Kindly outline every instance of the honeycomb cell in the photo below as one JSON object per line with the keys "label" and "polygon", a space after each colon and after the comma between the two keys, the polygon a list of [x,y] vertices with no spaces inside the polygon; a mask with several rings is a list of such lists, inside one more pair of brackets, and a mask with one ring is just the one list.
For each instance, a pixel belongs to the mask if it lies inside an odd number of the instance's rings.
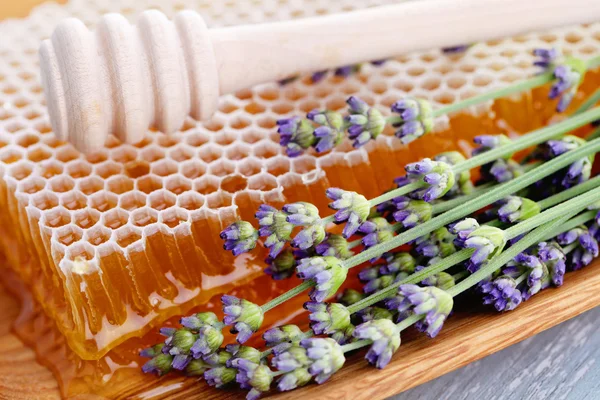
{"label": "honeycomb cell", "polygon": [[116,194],[121,194],[129,192],[134,189],[134,181],[126,176],[123,175],[111,176],[105,183],[107,190]]}
{"label": "honeycomb cell", "polygon": [[9,148],[11,147],[3,149],[0,152],[0,162],[4,163],[5,164],[11,164],[23,158],[23,153],[15,148]]}
{"label": "honeycomb cell", "polygon": [[90,175],[92,171],[91,165],[83,161],[76,161],[74,162],[69,162],[66,167],[66,173],[70,175],[73,178],[82,178]]}
{"label": "honeycomb cell", "polygon": [[83,233],[82,229],[76,226],[68,225],[70,226],[63,226],[56,230],[54,234],[54,238],[60,243],[66,246],[68,246],[74,243],[79,241],[83,237]]}
{"label": "honeycomb cell", "polygon": [[54,176],[59,175],[63,173],[63,167],[62,163],[57,162],[53,160],[47,160],[47,161],[40,163],[40,175],[45,178],[48,179]]}
{"label": "honeycomb cell", "polygon": [[104,226],[111,229],[115,230],[127,224],[129,217],[127,211],[120,209],[113,209],[102,215],[101,219]]}
{"label": "honeycomb cell", "polygon": [[165,182],[165,188],[175,194],[178,195],[186,191],[191,190],[192,186],[191,180],[185,178],[179,175],[175,175],[177,176],[172,176],[167,178]]}
{"label": "honeycomb cell", "polygon": [[137,180],[137,189],[147,194],[148,194],[154,191],[162,188],[162,179],[156,176],[145,176]]}
{"label": "honeycomb cell", "polygon": [[204,205],[205,201],[205,197],[200,194],[196,192],[186,192],[179,196],[178,195],[177,204],[181,208],[192,211],[199,209]]}
{"label": "honeycomb cell", "polygon": [[154,209],[147,207],[136,209],[131,215],[131,222],[135,225],[139,227],[143,227],[158,222],[158,212]]}
{"label": "honeycomb cell", "polygon": [[132,178],[138,178],[143,176],[149,174],[150,170],[150,165],[147,161],[141,160],[136,160],[126,163],[124,166],[125,174]]}
{"label": "honeycomb cell", "polygon": [[176,202],[176,196],[172,193],[163,189],[155,191],[148,196],[148,205],[152,208],[159,211],[174,206]]}
{"label": "honeycomb cell", "polygon": [[27,154],[27,158],[31,161],[36,163],[50,158],[53,154],[44,146],[36,146],[28,150]]}
{"label": "honeycomb cell", "polygon": [[99,220],[101,214],[97,211],[90,208],[83,209],[85,210],[78,211],[73,214],[73,222],[78,226],[83,229],[88,229],[95,225]]}
{"label": "honeycomb cell", "polygon": [[112,160],[118,163],[123,164],[136,160],[138,156],[138,152],[135,148],[122,146],[113,150],[110,154]]}
{"label": "honeycomb cell", "polygon": [[222,153],[221,147],[211,144],[203,146],[198,150],[198,157],[202,160],[207,163],[217,160],[221,157]]}
{"label": "honeycomb cell", "polygon": [[140,157],[144,160],[148,161],[150,163],[164,158],[165,156],[165,152],[159,148],[154,146],[152,146],[142,150],[140,153]]}
{"label": "honeycomb cell", "polygon": [[130,192],[125,194],[120,198],[119,203],[120,207],[126,210],[133,210],[145,206],[146,202],[146,195],[142,193],[138,192]]}
{"label": "honeycomb cell", "polygon": [[90,196],[90,206],[94,209],[103,212],[110,210],[116,207],[118,203],[118,197],[113,193],[102,190]]}
{"label": "honeycomb cell", "polygon": [[31,176],[19,183],[17,190],[24,193],[31,194],[37,193],[45,188],[46,182],[44,179],[36,176]]}
{"label": "honeycomb cell", "polygon": [[59,196],[47,191],[37,193],[33,196],[31,201],[31,205],[41,210],[48,210],[53,208],[57,206],[59,202],[57,197]]}
{"label": "honeycomb cell", "polygon": [[76,151],[73,147],[69,145],[62,148],[58,150],[55,157],[59,161],[66,163],[73,160],[78,159],[81,155],[80,153]]}
{"label": "honeycomb cell", "polygon": [[122,170],[122,165],[111,161],[107,161],[100,164],[95,167],[95,174],[104,179],[106,179],[112,176],[120,174]]}
{"label": "honeycomb cell", "polygon": [[90,229],[86,230],[84,236],[84,240],[95,246],[97,246],[110,240],[112,234],[111,230],[103,226],[99,225],[93,227]]}
{"label": "honeycomb cell", "polygon": [[104,188],[104,183],[102,179],[96,176],[91,176],[78,181],[77,185],[80,191],[88,196],[101,190]]}
{"label": "honeycomb cell", "polygon": [[67,225],[71,223],[71,214],[66,209],[59,207],[53,209],[45,211],[43,215],[45,225],[52,228],[56,228],[61,227]]}
{"label": "honeycomb cell", "polygon": [[178,165],[175,161],[166,159],[165,160],[161,160],[152,164],[151,171],[154,174],[158,176],[164,177],[178,173]]}
{"label": "honeycomb cell", "polygon": [[28,133],[21,136],[17,141],[17,145],[18,145],[24,148],[27,148],[39,142],[40,138],[36,135]]}
{"label": "honeycomb cell", "polygon": [[169,158],[177,162],[182,162],[190,159],[194,156],[194,152],[190,149],[184,146],[185,145],[181,145],[173,149],[169,150],[168,155]]}
{"label": "honeycomb cell", "polygon": [[128,226],[124,226],[114,231],[114,237],[116,241],[119,246],[125,248],[134,243],[140,240],[142,237],[141,231],[132,227]]}
{"label": "honeycomb cell", "polygon": [[223,177],[232,174],[235,170],[235,164],[228,160],[222,159],[210,163],[208,167],[208,173],[217,177]]}
{"label": "honeycomb cell", "polygon": [[17,180],[21,180],[29,176],[33,171],[33,165],[26,161],[21,161],[16,164],[10,167],[9,171],[9,175]]}
{"label": "honeycomb cell", "polygon": [[206,165],[202,162],[198,160],[190,160],[180,164],[180,171],[183,176],[187,178],[192,179],[202,176],[206,173]]}
{"label": "honeycomb cell", "polygon": [[175,208],[171,208],[160,212],[160,222],[166,225],[171,228],[175,228],[180,224],[188,221],[188,214],[183,210]]}
{"label": "honeycomb cell", "polygon": [[82,193],[78,191],[73,191],[62,194],[60,199],[61,205],[70,210],[76,210],[85,208],[87,205],[87,197]]}

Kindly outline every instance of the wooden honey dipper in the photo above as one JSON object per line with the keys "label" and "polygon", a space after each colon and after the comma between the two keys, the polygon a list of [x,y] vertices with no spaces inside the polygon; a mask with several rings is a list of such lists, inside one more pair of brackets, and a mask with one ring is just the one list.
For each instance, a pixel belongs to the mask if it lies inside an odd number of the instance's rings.
{"label": "wooden honey dipper", "polygon": [[81,21],[71,18],[60,23],[50,38],[41,44],[40,53],[42,80],[53,130],[59,139],[68,141],[82,151],[88,152],[103,146],[109,134],[114,134],[123,141],[133,143],[140,141],[150,126],[168,134],[178,131],[188,114],[198,120],[207,119],[215,112],[219,95],[233,92],[262,82],[278,80],[303,72],[312,72],[365,61],[382,59],[412,51],[492,39],[563,25],[600,21],[600,0],[429,0],[414,1],[339,14],[290,21],[209,29],[200,15],[193,11],[182,11],[170,22],[162,13],[153,10],[142,13],[134,27],[120,14],[108,14],[102,17],[95,32],[90,32]]}

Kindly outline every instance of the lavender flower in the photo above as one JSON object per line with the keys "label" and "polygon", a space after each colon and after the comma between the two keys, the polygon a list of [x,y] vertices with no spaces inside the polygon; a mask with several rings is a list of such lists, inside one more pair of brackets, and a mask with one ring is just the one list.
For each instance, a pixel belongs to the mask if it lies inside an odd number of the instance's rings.
{"label": "lavender flower", "polygon": [[346,278],[347,274],[347,270],[343,265],[341,261],[333,257],[311,257],[300,260],[299,264],[297,268],[298,277],[304,280],[313,280],[316,286],[310,291],[309,296],[313,302],[322,302],[334,295]]}
{"label": "lavender flower", "polygon": [[464,243],[467,239],[471,233],[480,227],[479,223],[473,218],[466,218],[452,224],[448,227],[449,232],[456,235],[454,242],[455,245],[461,247],[465,247]]}
{"label": "lavender flower", "polygon": [[499,159],[490,164],[489,169],[482,167],[481,171],[485,181],[492,181],[500,183],[503,183],[513,179],[523,174],[523,168],[520,164],[515,161],[511,159]]}
{"label": "lavender flower", "polygon": [[553,241],[551,242],[542,242],[538,244],[537,255],[541,261],[547,266],[550,276],[550,278],[553,284],[558,287],[562,285],[564,280],[564,276],[566,269],[566,256],[558,243]]}
{"label": "lavender flower", "polygon": [[355,96],[352,96],[347,99],[350,115],[346,119],[349,125],[348,130],[350,139],[354,140],[353,145],[356,148],[361,147],[372,139],[376,139],[384,130],[386,121],[382,114],[376,108],[370,107],[367,103]]}
{"label": "lavender flower", "polygon": [[379,319],[366,322],[356,327],[354,331],[354,337],[365,340],[371,340],[373,343],[370,348],[365,357],[368,362],[380,369],[384,368],[389,362],[394,353],[399,349],[401,341],[399,328],[393,322],[387,319]]}
{"label": "lavender flower", "polygon": [[217,323],[213,325],[206,324],[200,327],[198,331],[199,332],[198,337],[190,349],[190,352],[193,357],[197,359],[203,356],[216,352],[224,341],[224,337],[221,331],[223,324]]}
{"label": "lavender flower", "polygon": [[296,157],[302,154],[307,149],[314,145],[317,140],[313,133],[315,129],[309,120],[298,117],[290,117],[292,118],[281,119],[277,121],[278,128],[278,132],[280,135],[280,145],[286,147],[286,152],[289,157]]}
{"label": "lavender flower", "polygon": [[272,361],[272,365],[280,372],[284,373],[278,382],[278,389],[281,391],[287,391],[306,385],[312,378],[309,368],[313,361],[308,357],[306,349],[298,345],[294,345],[284,351],[276,354]]}
{"label": "lavender flower", "polygon": [[346,330],[350,325],[350,314],[347,308],[343,305],[339,303],[328,303],[308,302],[304,304],[304,308],[310,312],[309,318],[311,328],[316,335],[321,335],[323,334],[330,335],[336,332]]}
{"label": "lavender flower", "polygon": [[[502,134],[496,135],[481,135],[474,138],[474,142],[479,146],[473,150],[472,155],[475,156],[483,153],[492,149],[510,144],[512,142],[506,135]],[[509,158],[513,155],[507,155],[506,158]]]}
{"label": "lavender flower", "polygon": [[429,203],[422,200],[414,200],[404,196],[391,199],[396,209],[396,210],[393,214],[394,219],[408,229],[431,219],[432,215],[432,205]]}
{"label": "lavender flower", "polygon": [[395,134],[405,145],[428,133],[433,129],[434,122],[431,104],[425,100],[408,97],[395,102],[391,107],[392,112],[398,113],[399,117],[394,120],[392,124],[397,129]]}
{"label": "lavender flower", "polygon": [[227,325],[232,325],[231,333],[237,333],[237,341],[241,344],[247,341],[251,336],[255,332],[259,329],[263,321],[264,313],[261,307],[244,299],[229,295],[224,295],[220,298],[223,304],[223,311],[225,315],[224,322]]}
{"label": "lavender flower", "polygon": [[327,380],[344,365],[345,361],[344,353],[340,345],[332,339],[328,338],[310,338],[301,340],[300,345],[306,349],[307,356],[310,360],[311,364],[308,370],[318,384],[322,384]]}
{"label": "lavender flower", "polygon": [[[594,155],[590,155],[576,161],[567,168],[565,172],[556,173],[552,175],[552,179],[560,182],[561,186],[568,188],[584,182],[590,178],[592,166],[594,159]],[[540,149],[540,156],[546,160],[559,156],[569,151],[575,150],[586,143],[586,140],[572,135],[567,135],[560,139],[547,141]]]}
{"label": "lavender flower", "polygon": [[591,263],[592,259],[599,256],[599,247],[597,241],[585,226],[581,226],[558,235],[557,240],[559,244],[565,246],[565,245],[578,244],[569,256],[570,266],[572,270],[577,270]]}
{"label": "lavender flower", "polygon": [[353,335],[355,327],[355,326],[350,323],[345,329],[342,329],[337,331],[329,336],[339,344],[342,345],[352,342],[354,340]]}
{"label": "lavender flower", "polygon": [[381,274],[402,274],[401,280],[402,279],[413,273],[417,264],[415,259],[410,253],[406,252],[397,252],[393,253],[389,252],[388,253],[384,253],[382,257],[384,258],[385,264],[380,267]]}
{"label": "lavender flower", "polygon": [[324,110],[325,111],[313,110],[307,114],[307,118],[322,126],[320,126],[315,129],[313,133],[316,138],[317,142],[314,146],[318,153],[329,151],[339,144],[344,139],[344,121],[342,115],[334,111]]}
{"label": "lavender flower", "polygon": [[428,158],[421,160],[421,161],[409,164],[405,168],[407,173],[410,178],[414,180],[424,182],[425,188],[417,190],[413,193],[416,197],[425,201],[429,202],[442,197],[455,185],[455,176],[451,165],[440,161],[434,161]]}
{"label": "lavender flower", "polygon": [[346,306],[349,306],[358,302],[365,298],[365,294],[353,289],[346,289],[341,293],[337,297],[338,302]]}
{"label": "lavender flower", "polygon": [[352,74],[356,73],[360,70],[361,66],[361,64],[353,64],[351,65],[350,65],[339,67],[334,70],[334,75],[337,76],[341,77],[346,78]]}
{"label": "lavender flower", "polygon": [[[434,286],[446,291],[455,285],[455,281],[454,277],[450,274],[445,272],[440,272],[430,276],[421,281],[421,285],[426,286]],[[435,257],[428,262],[428,266],[433,265],[441,261],[441,258]],[[425,266],[417,266],[416,271],[418,271],[428,268]]]}
{"label": "lavender flower", "polygon": [[363,289],[364,293],[369,294],[374,293],[392,284],[395,280],[397,275],[395,274],[382,274],[380,268],[376,266],[364,269],[359,273],[359,278],[364,284]]}
{"label": "lavender flower", "polygon": [[532,296],[541,290],[548,287],[550,283],[550,279],[547,267],[538,257],[524,253],[519,253],[513,260],[509,262],[503,270],[503,274],[517,279],[520,275],[526,274],[526,282],[527,290],[523,289],[521,292],[523,300],[527,300]]}
{"label": "lavender flower", "polygon": [[475,266],[479,266],[501,252],[506,243],[506,237],[503,230],[495,227],[487,226],[481,226],[470,233],[464,243],[465,247],[475,249],[475,252],[471,255],[470,260]]}
{"label": "lavender flower", "polygon": [[236,344],[228,344],[225,349],[231,356],[231,358],[227,359],[225,363],[226,367],[235,367],[235,361],[239,359],[243,359],[251,362],[256,364],[260,363],[262,358],[261,351],[253,347]]}
{"label": "lavender flower", "polygon": [[559,98],[556,110],[559,112],[564,112],[571,102],[577,92],[578,87],[581,82],[586,70],[586,65],[585,61],[572,57],[562,57],[557,50],[553,49],[548,50],[544,49],[536,49],[533,54],[540,58],[533,64],[543,68],[544,70],[553,72],[554,82],[551,88],[548,96],[551,100]]}
{"label": "lavender flower", "polygon": [[530,218],[540,213],[541,209],[537,203],[527,198],[516,196],[508,196],[508,197],[499,201],[500,206],[497,212],[500,220],[507,223],[513,223]]}
{"label": "lavender flower", "polygon": [[324,241],[315,246],[316,253],[321,256],[330,256],[335,257],[342,260],[351,257],[353,254],[349,247],[347,240],[343,236],[335,234],[329,234]]}
{"label": "lavender flower", "polygon": [[296,265],[296,260],[293,251],[289,249],[285,249],[276,256],[275,258],[269,257],[265,260],[268,265],[264,272],[269,275],[275,280],[281,280],[286,279],[290,277],[294,274]]}
{"label": "lavender flower", "polygon": [[183,371],[185,375],[191,377],[195,377],[202,376],[207,370],[211,368],[211,366],[201,359],[191,359]]}
{"label": "lavender flower", "polygon": [[442,52],[445,54],[458,54],[466,52],[469,48],[473,46],[475,44],[462,44],[464,45],[459,45],[455,46],[447,47],[442,48]]}
{"label": "lavender flower", "polygon": [[258,233],[250,223],[245,221],[238,221],[231,224],[220,233],[220,237],[225,241],[223,248],[226,250],[231,250],[234,256],[237,256],[243,253],[248,252],[255,248],[258,238]]}
{"label": "lavender flower", "polygon": [[356,316],[358,316],[362,322],[366,322],[376,320],[386,319],[393,320],[394,318],[394,313],[388,309],[376,306],[367,307],[356,313]]}
{"label": "lavender flower", "polygon": [[292,241],[292,246],[305,250],[321,242],[325,239],[325,229],[320,219],[318,208],[311,203],[303,202],[296,202],[298,203],[287,204],[283,207],[283,211],[288,214],[287,221],[291,224],[297,226],[302,226],[306,227],[296,235]]}
{"label": "lavender flower", "polygon": [[258,233],[262,237],[266,237],[264,244],[270,251],[268,256],[275,258],[282,250],[286,242],[290,241],[293,228],[293,225],[287,221],[287,214],[271,206],[265,204],[261,204],[255,216],[259,221],[260,228]]}
{"label": "lavender flower", "polygon": [[215,326],[221,325],[219,320],[217,316],[212,312],[203,312],[201,313],[197,313],[180,319],[180,324],[184,327],[190,330],[194,331],[198,331],[202,327],[206,325]]}
{"label": "lavender flower", "polygon": [[145,373],[154,373],[161,376],[171,371],[172,369],[173,356],[169,354],[161,354],[156,355],[149,361],[145,363],[142,367],[142,371]]}
{"label": "lavender flower", "polygon": [[210,369],[204,372],[204,378],[208,385],[218,388],[224,387],[235,380],[237,373],[236,369],[223,366],[218,366]]}
{"label": "lavender flower", "polygon": [[480,284],[480,289],[484,295],[483,300],[484,304],[493,304],[497,311],[509,311],[514,309],[522,302],[522,296],[520,291],[516,288],[517,284],[515,280],[508,276],[501,276],[491,281]]}
{"label": "lavender flower", "polygon": [[[362,240],[362,242],[366,248],[370,248],[393,238],[394,232],[394,228],[385,218],[379,217],[374,217],[362,223],[359,228],[358,231],[365,234]],[[376,261],[379,257],[374,258],[370,261],[372,262]]]}
{"label": "lavender flower", "polygon": [[[447,193],[448,196],[454,197],[462,194],[465,195],[471,193],[473,189],[473,183],[472,183],[470,171],[466,170],[455,176],[456,184],[451,187]],[[467,159],[462,154],[456,151],[451,151],[438,154],[432,159],[435,161],[443,162],[449,165],[453,166],[465,161]]]}
{"label": "lavender flower", "polygon": [[288,349],[292,346],[298,344],[303,337],[303,331],[297,326],[292,324],[288,324],[269,329],[263,334],[263,338],[265,341],[267,346],[273,348],[273,351],[276,355]]}
{"label": "lavender flower", "polygon": [[243,358],[239,358],[232,361],[232,366],[237,369],[236,380],[242,389],[248,389],[251,391],[246,395],[246,400],[255,400],[259,398],[263,392],[269,391],[271,383],[273,379],[273,372],[265,364],[259,364]]}
{"label": "lavender flower", "polygon": [[445,227],[441,227],[428,234],[423,236],[414,241],[415,251],[420,255],[431,258],[434,257],[445,257],[455,252],[456,250],[454,243],[455,236],[449,232],[449,230]]}
{"label": "lavender flower", "polygon": [[322,70],[320,71],[314,72],[311,76],[311,80],[313,83],[317,83],[321,81],[327,74],[328,70]]}
{"label": "lavender flower", "polygon": [[355,192],[346,191],[338,188],[327,188],[326,193],[327,197],[334,201],[328,206],[337,211],[334,216],[336,223],[340,223],[347,221],[342,234],[344,238],[348,238],[354,234],[362,223],[365,222],[369,214],[371,206],[369,201],[363,196]]}
{"label": "lavender flower", "polygon": [[423,288],[412,284],[404,284],[399,287],[397,296],[388,300],[386,306],[399,312],[399,318],[403,319],[412,313],[418,315],[422,315],[425,317],[421,321],[417,322],[416,326],[420,331],[425,332],[432,338],[438,334],[442,327],[453,306],[453,298],[445,291],[433,286]]}

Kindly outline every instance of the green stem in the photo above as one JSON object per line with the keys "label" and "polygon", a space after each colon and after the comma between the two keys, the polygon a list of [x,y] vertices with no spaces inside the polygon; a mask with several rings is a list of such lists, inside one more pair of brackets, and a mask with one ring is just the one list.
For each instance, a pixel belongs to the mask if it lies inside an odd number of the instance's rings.
{"label": "green stem", "polygon": [[550,235],[555,237],[555,231],[560,230],[562,224],[564,224],[572,215],[563,214],[564,216],[545,223],[528,234],[512,246],[495,257],[486,265],[447,291],[451,295],[454,297],[474,286],[500,268],[526,249],[539,242]]}
{"label": "green stem", "polygon": [[432,214],[435,215],[440,214],[461,205],[466,201],[470,200],[480,195],[488,190],[496,184],[495,182],[489,182],[476,187],[472,190],[472,192],[466,195],[460,196],[433,204],[432,209]]}
{"label": "green stem", "polygon": [[465,277],[471,274],[470,273],[470,272],[466,270],[452,275],[454,282],[456,282]]}
{"label": "green stem", "polygon": [[600,198],[600,188],[596,188],[562,203],[556,205],[539,214],[527,219],[516,225],[509,227],[504,231],[507,238],[514,238],[533,229],[547,221],[551,221],[565,214],[576,213],[585,208]]}
{"label": "green stem", "polygon": [[577,149],[567,152],[520,176],[508,182],[498,185],[484,194],[466,202],[461,206],[437,216],[416,227],[401,233],[390,240],[372,247],[344,261],[344,265],[349,268],[359,265],[368,260],[418,238],[474,212],[530,185],[579,159],[600,151],[600,138],[587,143]]}
{"label": "green stem", "polygon": [[274,308],[292,298],[308,289],[313,286],[314,286],[314,282],[312,280],[308,280],[295,287],[277,297],[273,299],[261,306],[262,311],[266,312]]}

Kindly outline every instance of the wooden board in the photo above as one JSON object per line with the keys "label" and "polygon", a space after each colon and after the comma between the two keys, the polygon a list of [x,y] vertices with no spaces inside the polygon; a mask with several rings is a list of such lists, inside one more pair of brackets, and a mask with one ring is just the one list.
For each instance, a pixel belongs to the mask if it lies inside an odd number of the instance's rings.
{"label": "wooden board", "polygon": [[[302,399],[307,398],[332,399],[382,399],[423,383],[516,343],[588,310],[600,304],[600,261],[582,270],[567,274],[563,288],[545,290],[512,312],[499,314],[485,309],[469,313],[457,313],[451,317],[438,337],[432,340],[411,330],[403,337],[403,345],[385,370],[378,371],[371,367],[362,359],[364,352],[351,355],[346,364],[328,383],[319,386],[313,384],[298,390],[273,396],[279,399]],[[4,292],[0,290],[0,399],[59,399],[57,386],[50,372],[36,363],[34,354],[9,333],[9,327],[18,314],[18,304]],[[191,385],[172,385],[175,389],[167,390],[152,399],[179,399],[187,396],[219,399],[242,398],[241,392],[217,391],[201,383]]]}

